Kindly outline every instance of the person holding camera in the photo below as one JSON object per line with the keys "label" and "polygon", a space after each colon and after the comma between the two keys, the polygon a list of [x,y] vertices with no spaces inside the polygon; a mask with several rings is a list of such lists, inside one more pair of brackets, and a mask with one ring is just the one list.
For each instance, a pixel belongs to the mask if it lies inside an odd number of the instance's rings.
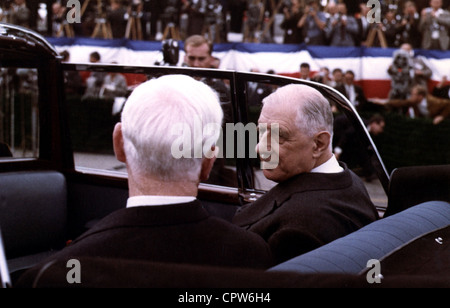
{"label": "person holding camera", "polygon": [[299,21],[298,25],[302,30],[305,37],[304,42],[309,45],[326,45],[325,34],[324,30],[326,26],[327,19],[325,14],[321,11],[317,0],[308,0],[305,9],[305,13]]}
{"label": "person holding camera", "polygon": [[25,0],[14,0],[14,1],[11,5],[9,15],[10,13],[10,23],[21,26],[26,27],[30,27],[30,20],[31,12],[29,8],[28,8]]}
{"label": "person holding camera", "polygon": [[415,56],[413,48],[411,44],[406,43],[401,45],[400,49],[405,51],[409,53],[412,70],[411,74],[412,80],[412,86],[418,85],[423,85],[426,89],[428,86],[428,82],[432,75],[432,70],[428,67],[423,59]]}
{"label": "person holding camera", "polygon": [[430,0],[430,6],[422,10],[420,23],[419,28],[423,35],[422,40],[422,49],[429,49],[448,50],[449,46],[450,39],[449,35],[450,23],[450,12],[442,9],[443,0]]}
{"label": "person holding camera", "polygon": [[208,27],[213,24],[220,22],[219,17],[217,13],[218,9],[222,10],[219,1],[215,0],[186,0],[182,9],[188,16],[188,24],[186,36],[191,36],[197,34],[203,34]]}
{"label": "person holding camera", "polygon": [[120,0],[111,0],[109,9],[106,16],[107,20],[111,26],[111,33],[113,38],[124,38],[126,33],[127,21],[125,17],[127,13],[127,9],[125,8]]}
{"label": "person holding camera", "polygon": [[414,57],[414,52],[410,44],[403,44],[400,49],[394,52],[394,57],[393,62],[388,69],[388,73],[391,77],[391,90],[389,96],[390,99],[405,99],[409,96],[411,87],[417,85],[421,85],[427,89],[428,81],[432,74],[431,70],[422,59]]}
{"label": "person holding camera", "polygon": [[325,30],[326,34],[331,46],[355,46],[355,38],[358,34],[359,29],[355,18],[347,14],[347,8],[345,3],[337,3],[337,9],[338,13],[337,17],[331,18]]}
{"label": "person holding camera", "polygon": [[410,61],[409,54],[405,51],[400,49],[394,52],[394,58],[392,63],[388,69],[388,73],[391,78],[391,88],[389,94],[389,99],[406,99],[409,94],[409,90],[412,84],[411,71],[412,69]]}
{"label": "person holding camera", "polygon": [[403,8],[403,15],[401,20],[398,26],[399,39],[400,43],[407,43],[411,44],[413,48],[420,48],[421,44],[421,39],[422,35],[419,29],[420,16],[417,10],[416,4],[412,1],[405,1]]}
{"label": "person holding camera", "polygon": [[280,26],[284,31],[284,41],[283,39],[284,44],[298,44],[303,42],[303,35],[301,30],[298,26],[300,20],[303,15],[303,11],[299,0],[286,0],[283,9],[284,18]]}

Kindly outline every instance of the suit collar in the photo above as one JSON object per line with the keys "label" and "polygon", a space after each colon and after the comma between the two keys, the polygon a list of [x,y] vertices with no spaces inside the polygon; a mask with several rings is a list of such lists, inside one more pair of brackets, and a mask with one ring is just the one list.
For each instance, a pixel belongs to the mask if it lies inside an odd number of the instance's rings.
{"label": "suit collar", "polygon": [[248,227],[270,214],[278,208],[294,194],[308,191],[319,190],[334,190],[346,188],[352,185],[352,178],[350,175],[350,171],[344,163],[339,163],[344,168],[344,172],[327,174],[321,173],[303,173],[293,177],[284,182],[278,184],[252,204],[247,205],[239,211],[232,222],[242,227]]}
{"label": "suit collar", "polygon": [[126,227],[145,227],[171,225],[190,223],[207,219],[209,215],[198,200],[194,200],[193,202],[158,206],[139,206],[128,208],[123,208],[110,214],[101,220],[79,238],[80,239],[89,235],[111,229]]}

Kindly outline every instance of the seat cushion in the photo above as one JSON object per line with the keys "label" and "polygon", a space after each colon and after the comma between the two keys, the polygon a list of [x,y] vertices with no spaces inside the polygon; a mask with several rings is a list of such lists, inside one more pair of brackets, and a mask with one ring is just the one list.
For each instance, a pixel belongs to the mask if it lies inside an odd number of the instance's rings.
{"label": "seat cushion", "polygon": [[417,204],[429,201],[443,201],[450,202],[450,165],[437,165],[433,166],[419,166],[398,168],[393,171],[390,178],[388,197],[388,205],[384,217],[392,215]]}
{"label": "seat cushion", "polygon": [[346,236],[336,240],[321,247],[280,264],[268,270],[273,271],[291,271],[301,273],[347,273],[358,274],[366,268],[368,260],[373,259],[380,259],[410,241],[427,233],[438,229],[450,225],[450,202],[433,201],[420,204],[396,214],[376,221]]}
{"label": "seat cushion", "polygon": [[34,171],[30,172],[22,172],[0,173],[0,225],[3,235],[6,257],[10,259],[59,248],[64,245],[67,217],[67,195],[65,178],[61,173],[53,171]]}

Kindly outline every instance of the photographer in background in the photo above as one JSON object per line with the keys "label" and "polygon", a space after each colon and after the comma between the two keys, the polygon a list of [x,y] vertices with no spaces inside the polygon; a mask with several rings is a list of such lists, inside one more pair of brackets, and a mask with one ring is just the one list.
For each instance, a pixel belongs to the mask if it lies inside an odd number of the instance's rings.
{"label": "photographer in background", "polygon": [[125,8],[120,0],[111,0],[109,9],[106,16],[108,21],[111,26],[112,38],[121,38],[125,37],[125,32],[127,25],[127,20],[124,18],[127,13],[127,9]]}
{"label": "photographer in background", "polygon": [[9,22],[16,25],[26,27],[30,27],[30,20],[31,12],[29,8],[28,8],[25,0],[14,0],[14,1],[10,6],[9,15]]}
{"label": "photographer in background", "polygon": [[430,7],[423,9],[421,13],[421,17],[420,24],[419,28],[423,35],[422,40],[422,49],[429,49],[448,50],[450,39],[449,35],[450,23],[450,12],[441,8],[443,4],[442,0],[430,0]]}
{"label": "photographer in background", "polygon": [[225,1],[227,10],[226,8],[225,14],[229,13],[230,18],[229,23],[229,31],[235,33],[242,33],[243,29],[243,24],[244,14],[247,8],[247,0],[227,0]]}
{"label": "photographer in background", "polygon": [[391,85],[391,90],[389,98],[394,99],[404,99],[408,98],[411,88],[416,85],[420,85],[427,89],[428,85],[428,82],[432,74],[431,70],[421,58],[414,56],[414,50],[410,44],[402,44],[399,50],[395,51],[393,62],[389,67],[388,72],[391,77],[392,82]]}
{"label": "photographer in background", "polygon": [[432,70],[428,67],[423,59],[419,57],[415,57],[413,48],[411,44],[406,43],[401,45],[400,49],[405,51],[409,54],[410,58],[410,66],[412,67],[412,71],[410,72],[412,79],[412,86],[421,85],[426,88],[428,87],[428,82],[432,75]]}
{"label": "photographer in background", "polygon": [[417,11],[416,4],[412,1],[405,1],[403,8],[403,15],[400,22],[398,26],[399,42],[402,43],[407,43],[411,44],[413,48],[420,48],[421,42],[421,38],[422,34],[419,30],[420,16]]}
{"label": "photographer in background", "polygon": [[389,99],[405,99],[408,97],[411,85],[412,85],[412,78],[411,74],[413,67],[412,69],[410,58],[410,54],[406,51],[401,49],[394,52],[392,64],[389,67],[387,71],[391,78],[391,89],[389,95]]}
{"label": "photographer in background", "polygon": [[347,8],[345,3],[338,3],[337,6],[337,11],[338,13],[337,18],[333,16],[334,18],[330,19],[328,24],[325,30],[326,34],[331,46],[356,46],[355,39],[358,34],[359,28],[355,18],[347,14]]}
{"label": "photographer in background", "polygon": [[[161,26],[162,26],[161,30],[163,33],[163,39],[169,38],[169,32],[170,34],[170,38],[175,39],[180,39],[179,35],[180,25],[180,20],[182,8],[183,4],[181,0],[165,0],[161,6],[161,12],[160,16],[161,20]],[[172,29],[172,31],[169,30]]]}
{"label": "photographer in background", "polygon": [[[163,10],[163,6],[165,3],[165,1],[157,0],[142,0],[142,12],[143,14],[141,20],[142,24],[143,40],[155,40],[158,30],[157,24],[161,17]],[[149,29],[148,27],[149,24]]]}
{"label": "photographer in background", "polygon": [[283,9],[284,19],[280,26],[284,31],[284,44],[298,44],[303,42],[303,33],[298,25],[300,20],[303,15],[303,10],[301,6],[300,0],[285,0],[283,5]]}
{"label": "photographer in background", "polygon": [[[222,26],[224,23],[222,19],[222,11],[224,11],[221,4],[219,0],[186,0],[184,6],[182,10],[188,14],[188,24],[187,31],[186,35],[189,36],[197,34],[202,35],[206,33],[210,26],[215,25],[215,31],[222,32]],[[222,37],[222,33],[220,33],[219,37]]]}
{"label": "photographer in background", "polygon": [[303,33],[305,37],[304,42],[308,45],[326,45],[324,28],[326,27],[327,18],[324,12],[321,11],[319,4],[317,0],[308,0],[305,8],[305,12],[299,22],[298,26],[303,29]]}

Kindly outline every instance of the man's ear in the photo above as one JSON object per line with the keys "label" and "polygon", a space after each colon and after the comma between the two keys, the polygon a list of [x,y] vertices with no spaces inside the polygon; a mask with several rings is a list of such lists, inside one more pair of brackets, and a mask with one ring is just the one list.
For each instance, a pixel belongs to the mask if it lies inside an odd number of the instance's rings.
{"label": "man's ear", "polygon": [[208,153],[208,155],[202,159],[202,164],[200,174],[200,181],[206,181],[209,177],[211,171],[213,167],[215,161],[217,157],[217,154],[219,150],[217,146],[212,146],[211,149],[211,153]]}
{"label": "man's ear", "polygon": [[113,133],[113,146],[115,155],[117,159],[121,162],[125,163],[126,161],[126,157],[124,149],[124,144],[123,139],[122,128],[121,123],[117,123],[115,126]]}
{"label": "man's ear", "polygon": [[324,131],[317,133],[314,137],[314,141],[315,145],[313,153],[314,157],[318,157],[323,153],[329,149],[331,141],[331,137],[330,133],[326,131]]}

